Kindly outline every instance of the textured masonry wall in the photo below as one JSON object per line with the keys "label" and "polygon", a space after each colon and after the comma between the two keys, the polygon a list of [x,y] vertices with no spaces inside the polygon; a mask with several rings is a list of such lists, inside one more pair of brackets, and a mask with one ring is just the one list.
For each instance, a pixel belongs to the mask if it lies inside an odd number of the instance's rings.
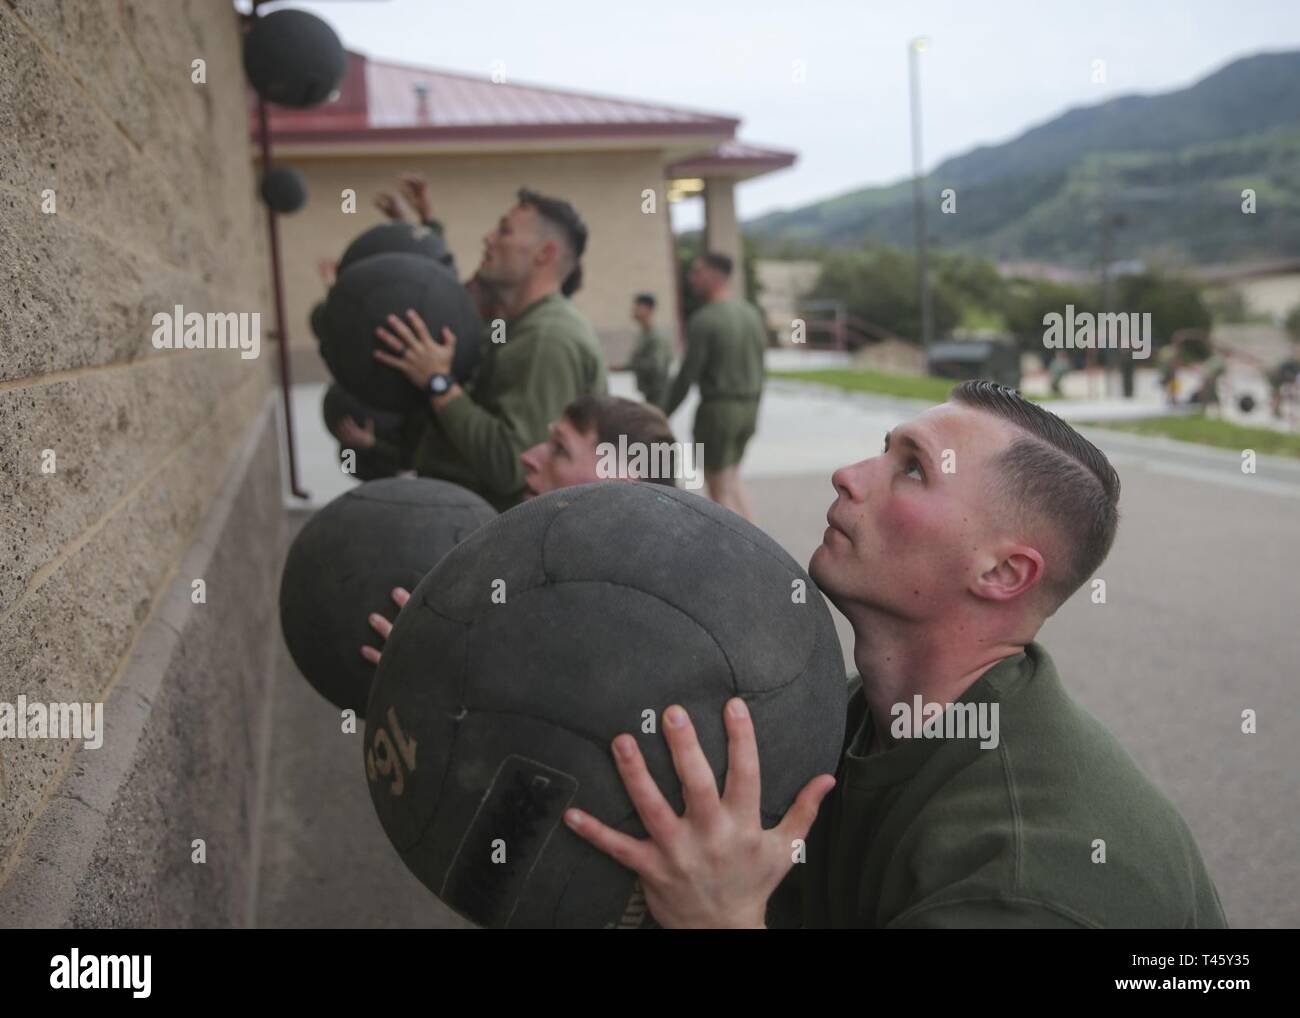
{"label": "textured masonry wall", "polygon": [[[274,345],[266,279],[267,255],[249,148],[238,19],[231,3],[200,0],[0,0],[0,357],[0,701],[104,701],[111,716],[116,688],[130,682],[129,658],[170,583],[179,565],[224,483],[244,484],[229,473],[266,407]],[[0,885],[23,863],[48,851],[30,835],[74,768],[93,771],[109,758],[67,741],[0,739]],[[196,311],[263,312],[261,358],[243,361],[237,351],[156,351],[151,344],[153,314],[179,304]],[[242,740],[223,749],[212,720],[189,713],[169,753],[152,749],[151,766],[165,772],[184,752],[193,765],[171,776],[199,781],[247,752]],[[177,650],[189,659],[186,683],[228,683],[222,662],[262,653],[240,643],[270,638],[256,626],[230,646],[197,637]],[[259,542],[242,539],[235,527],[234,546],[214,558],[251,585],[277,562],[261,563]],[[230,611],[267,612],[253,587],[242,609],[210,603],[212,623],[229,636],[245,624]],[[108,853],[150,840],[127,823],[103,844]],[[261,488],[276,489],[274,439],[269,456],[252,460]],[[191,83],[191,60],[206,60],[207,85]],[[41,211],[43,190],[55,190],[56,214]],[[166,865],[188,865],[188,839]],[[184,924],[184,917],[155,910],[150,918]],[[54,452],[54,473],[42,472],[44,450]],[[165,818],[170,802],[163,796],[153,807]],[[104,916],[84,901],[81,914]],[[166,794],[187,794],[175,781]],[[160,796],[163,785],[142,783]]]}

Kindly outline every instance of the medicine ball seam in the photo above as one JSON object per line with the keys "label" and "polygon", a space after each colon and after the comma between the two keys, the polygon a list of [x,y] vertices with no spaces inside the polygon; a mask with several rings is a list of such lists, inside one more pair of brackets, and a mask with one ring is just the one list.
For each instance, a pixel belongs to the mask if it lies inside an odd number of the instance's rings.
{"label": "medicine ball seam", "polygon": [[518,710],[480,708],[470,705],[466,705],[471,712],[482,717],[514,717],[556,728],[585,740],[603,752],[607,753],[612,736],[607,739],[573,728],[561,722],[557,721],[534,714],[528,714]]}
{"label": "medicine ball seam", "polygon": [[[734,695],[742,696],[749,702],[775,695],[801,679],[807,672],[809,663],[816,658],[820,645],[820,634],[815,634],[808,654],[798,672],[790,676],[779,684],[759,690],[741,690],[738,683],[735,666],[729,654],[701,621],[684,608],[668,600],[659,594],[631,584],[605,579],[548,579],[544,582],[526,588],[519,593],[528,594],[549,587],[580,584],[603,585],[625,589],[657,600],[693,622],[701,631],[707,635],[727,663],[732,679],[731,684]],[[480,619],[488,617],[492,610],[491,606],[482,610],[469,621],[471,625]],[[819,629],[815,620],[811,624]]]}
{"label": "medicine ball seam", "polygon": [[[743,530],[733,526],[727,517],[736,515],[701,496],[662,485],[652,485],[647,482],[635,481],[641,487],[657,489],[655,493],[667,497],[712,523],[717,523],[758,551],[762,552],[766,557],[780,564],[792,576],[800,578],[800,573],[804,573],[784,549],[777,545],[774,549],[756,541]],[[703,510],[703,506],[711,506],[718,512],[716,516]],[[627,483],[606,481],[594,483],[591,488],[600,484]]]}
{"label": "medicine ball seam", "polygon": [[[657,600],[691,621],[704,633],[717,649],[726,663],[731,676],[731,687],[734,695],[740,695],[735,668],[730,657],[714,635],[696,618],[679,605],[674,604],[655,592],[631,585],[610,580],[584,579],[572,579],[562,580],[547,578],[543,582],[524,588],[519,594],[530,594],[544,589],[566,585],[587,584],[594,585],[601,584],[628,590]],[[493,609],[493,605],[482,609],[467,621],[470,626],[489,616]],[[426,593],[423,603],[440,616],[452,621],[464,621],[445,615],[430,603]]]}
{"label": "medicine ball seam", "polygon": [[[458,700],[461,704],[461,714],[451,720],[457,722],[452,726],[451,745],[445,758],[449,761],[454,759],[461,729],[460,721],[465,715],[464,698],[468,659],[468,624],[455,619],[446,619],[466,630],[461,639],[462,654],[457,682]],[[414,850],[423,840],[430,827],[434,825],[447,798],[444,793],[452,772],[452,766],[445,766],[441,774],[434,808],[425,823],[417,829],[409,847],[396,846],[401,854]],[[372,699],[380,692],[381,684],[378,669],[371,690]],[[444,618],[429,605],[426,598],[418,606],[429,610],[434,614]],[[384,664],[381,657],[380,668]],[[391,695],[388,702],[393,703]]]}
{"label": "medicine ball seam", "polygon": [[[473,881],[477,875],[481,884],[489,869],[485,870],[483,861],[471,862],[458,873],[457,867],[467,843],[479,829],[484,810],[497,793],[498,785],[511,762],[518,760],[566,778],[573,783],[564,807],[572,802],[580,786],[576,777],[536,760],[517,754],[510,754],[501,759],[473,813],[447,867],[439,896],[446,899],[448,885],[454,874],[461,881]],[[526,801],[509,803],[515,808],[503,810],[499,801],[494,816],[485,819],[492,827],[488,833],[495,833],[512,843],[527,840],[535,831],[536,817],[528,816],[530,806],[536,805],[532,788],[515,789]],[[521,892],[526,886],[561,823],[559,817],[554,817],[541,843],[532,854],[531,862],[519,883]],[[516,896],[502,925],[508,928],[520,903]],[[463,901],[464,895],[458,895],[458,899]]]}

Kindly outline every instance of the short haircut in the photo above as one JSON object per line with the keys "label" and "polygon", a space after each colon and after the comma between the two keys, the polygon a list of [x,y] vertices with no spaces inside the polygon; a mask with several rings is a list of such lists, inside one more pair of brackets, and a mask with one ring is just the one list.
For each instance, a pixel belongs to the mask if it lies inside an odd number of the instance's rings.
{"label": "short haircut", "polygon": [[518,190],[517,198],[520,205],[534,209],[539,216],[559,232],[563,239],[573,266],[562,282],[561,289],[564,296],[570,296],[582,286],[582,271],[580,260],[585,250],[588,237],[587,227],[573,206],[566,201],[545,196],[526,188]]}
{"label": "short haircut", "polygon": [[1068,559],[1059,569],[1050,563],[1043,583],[1051,614],[1093,574],[1110,552],[1119,521],[1120,478],[1104,454],[1063,420],[1022,397],[1017,391],[987,380],[961,382],[950,394],[951,401],[995,415],[1023,433],[995,458],[1001,474],[999,490],[1007,503],[1047,523],[1067,550]]}
{"label": "short haircut", "polygon": [[705,264],[729,278],[733,270],[733,259],[727,255],[719,252],[708,251],[700,256]]}
{"label": "short haircut", "polygon": [[638,478],[647,482],[675,487],[679,465],[675,436],[663,412],[653,405],[621,397],[587,394],[576,398],[565,407],[563,414],[580,433],[587,434],[594,430],[599,443],[609,443],[617,447],[621,435],[629,446],[640,443],[648,450],[653,450],[656,445],[667,444],[670,450],[670,476]]}
{"label": "short haircut", "polygon": [[654,309],[656,305],[656,300],[653,294],[647,293],[640,293],[635,296],[634,303],[646,306],[651,309]]}

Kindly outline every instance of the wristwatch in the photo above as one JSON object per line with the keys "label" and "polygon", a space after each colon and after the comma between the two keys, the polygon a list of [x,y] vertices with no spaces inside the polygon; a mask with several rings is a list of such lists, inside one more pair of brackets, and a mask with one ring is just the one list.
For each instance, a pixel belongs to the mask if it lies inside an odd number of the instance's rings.
{"label": "wristwatch", "polygon": [[454,378],[451,374],[445,373],[439,373],[433,375],[430,379],[427,388],[431,394],[437,396],[446,394],[455,382]]}

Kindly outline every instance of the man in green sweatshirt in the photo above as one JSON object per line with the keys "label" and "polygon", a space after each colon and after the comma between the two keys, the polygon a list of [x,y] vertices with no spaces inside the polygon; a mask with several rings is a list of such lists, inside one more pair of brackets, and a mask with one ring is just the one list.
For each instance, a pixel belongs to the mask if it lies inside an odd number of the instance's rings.
{"label": "man in green sweatshirt", "polygon": [[854,627],[856,668],[839,773],[810,780],[776,828],[760,826],[757,740],[742,698],[723,708],[730,752],[723,795],[681,706],[667,707],[663,728],[683,788],[687,813],[679,817],[657,789],[633,736],[621,734],[612,744],[615,764],[650,838],[634,839],[575,809],[565,813],[570,828],[638,874],[651,912],[664,926],[763,926],[791,890],[801,899],[805,927],[1127,927],[1188,928],[1225,926],[1218,895],[1186,823],[1101,724],[1068,696],[1049,655],[1033,640],[1044,621],[1101,566],[1112,544],[1118,521],[1119,478],[1104,456],[1063,421],[994,382],[976,381],[957,385],[948,401],[889,433],[882,454],[835,471],[827,529],[808,572]]}
{"label": "man in green sweatshirt", "polygon": [[505,316],[499,324],[488,323],[482,342],[484,352],[476,378],[467,391],[449,374],[457,338],[446,328],[439,342],[413,311],[403,318],[394,315],[377,333],[387,348],[377,347],[374,357],[401,372],[427,396],[427,412],[411,461],[418,474],[451,481],[477,492],[501,511],[522,500],[525,475],[518,456],[546,438],[550,425],[575,397],[607,391],[604,356],[594,330],[567,299],[581,284],[580,260],[586,244],[587,230],[571,204],[521,189],[517,203],[487,236],[477,277],[492,288]]}
{"label": "man in green sweatshirt", "polygon": [[673,353],[672,345],[653,322],[656,304],[653,294],[643,293],[636,296],[633,303],[632,317],[640,327],[637,343],[627,365],[634,373],[637,387],[646,402],[657,407],[663,402],[666,395]]}
{"label": "man in green sweatshirt", "polygon": [[700,401],[694,421],[694,441],[703,447],[705,481],[711,498],[749,520],[753,518],[750,502],[738,472],[747,445],[755,432],[764,379],[764,353],[767,337],[760,315],[750,303],[732,298],[729,288],[733,261],[726,255],[709,252],[696,257],[688,276],[689,286],[705,303],[688,320],[684,360],[661,408],[670,418],[694,385],[699,385]]}

